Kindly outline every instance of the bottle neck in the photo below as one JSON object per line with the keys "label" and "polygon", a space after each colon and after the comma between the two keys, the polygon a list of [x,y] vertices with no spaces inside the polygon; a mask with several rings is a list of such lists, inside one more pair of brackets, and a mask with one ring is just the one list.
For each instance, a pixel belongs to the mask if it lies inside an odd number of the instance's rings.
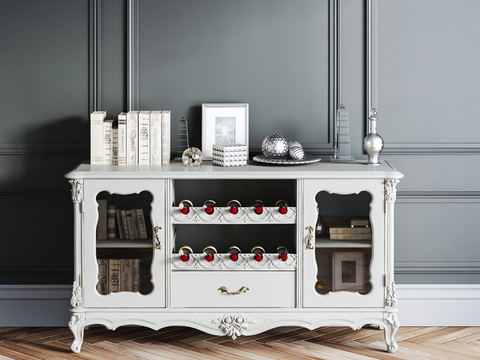
{"label": "bottle neck", "polygon": [[372,133],[377,133],[377,120],[370,120],[369,123],[369,132]]}

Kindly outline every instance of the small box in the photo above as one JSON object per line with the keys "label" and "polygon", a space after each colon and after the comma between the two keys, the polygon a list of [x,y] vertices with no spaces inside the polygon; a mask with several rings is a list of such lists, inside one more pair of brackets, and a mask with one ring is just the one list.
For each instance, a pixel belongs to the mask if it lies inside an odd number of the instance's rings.
{"label": "small box", "polygon": [[248,160],[247,149],[246,145],[238,144],[214,144],[213,147],[213,156],[212,154],[213,165],[225,167],[242,166],[246,166]]}

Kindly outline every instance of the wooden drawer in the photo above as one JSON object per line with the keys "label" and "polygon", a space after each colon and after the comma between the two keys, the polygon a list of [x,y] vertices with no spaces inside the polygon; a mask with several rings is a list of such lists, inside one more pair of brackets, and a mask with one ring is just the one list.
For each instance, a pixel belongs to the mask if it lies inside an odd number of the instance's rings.
{"label": "wooden drawer", "polygon": [[[203,308],[224,307],[295,307],[295,271],[263,271],[259,272],[251,271],[217,271],[213,272],[203,271],[173,271],[172,276],[172,307],[199,307]],[[239,292],[244,286],[249,289],[237,295],[233,295],[220,291],[220,287],[224,287],[229,293]]]}

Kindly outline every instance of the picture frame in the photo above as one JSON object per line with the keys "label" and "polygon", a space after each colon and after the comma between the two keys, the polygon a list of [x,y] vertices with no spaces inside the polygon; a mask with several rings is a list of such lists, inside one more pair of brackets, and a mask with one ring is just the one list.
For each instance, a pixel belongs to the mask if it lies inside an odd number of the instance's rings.
{"label": "picture frame", "polygon": [[332,278],[333,276],[332,291],[349,291],[360,292],[365,289],[365,253],[362,251],[351,251],[347,252],[332,252]]}
{"label": "picture frame", "polygon": [[212,160],[213,151],[212,146],[215,144],[231,144],[235,143],[239,144],[246,145],[248,159],[249,137],[248,127],[249,119],[249,103],[202,103],[202,153],[205,160]]}

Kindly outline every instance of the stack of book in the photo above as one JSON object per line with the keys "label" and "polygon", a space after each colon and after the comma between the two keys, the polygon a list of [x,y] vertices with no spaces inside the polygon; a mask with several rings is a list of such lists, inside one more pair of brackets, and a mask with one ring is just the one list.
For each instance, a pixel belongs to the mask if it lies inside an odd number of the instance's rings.
{"label": "stack of book", "polygon": [[91,165],[168,165],[170,161],[170,111],[135,111],[123,112],[118,115],[117,121],[106,119],[106,111],[95,111],[90,114],[91,126],[91,156],[90,161]]}
{"label": "stack of book", "polygon": [[110,293],[123,291],[132,292],[139,292],[140,284],[140,263],[139,259],[97,259],[99,273],[98,277],[97,290],[101,295],[106,295]]}
{"label": "stack of book", "polygon": [[344,226],[330,227],[329,231],[330,235],[330,239],[335,240],[372,240],[371,228],[368,221],[369,220],[357,219],[350,221],[350,226]]}
{"label": "stack of book", "polygon": [[133,209],[125,210],[118,208],[114,205],[108,205],[106,200],[97,200],[98,204],[99,216],[97,230],[97,240],[116,239],[124,239],[129,240],[144,239],[148,239],[147,227],[143,209]]}

